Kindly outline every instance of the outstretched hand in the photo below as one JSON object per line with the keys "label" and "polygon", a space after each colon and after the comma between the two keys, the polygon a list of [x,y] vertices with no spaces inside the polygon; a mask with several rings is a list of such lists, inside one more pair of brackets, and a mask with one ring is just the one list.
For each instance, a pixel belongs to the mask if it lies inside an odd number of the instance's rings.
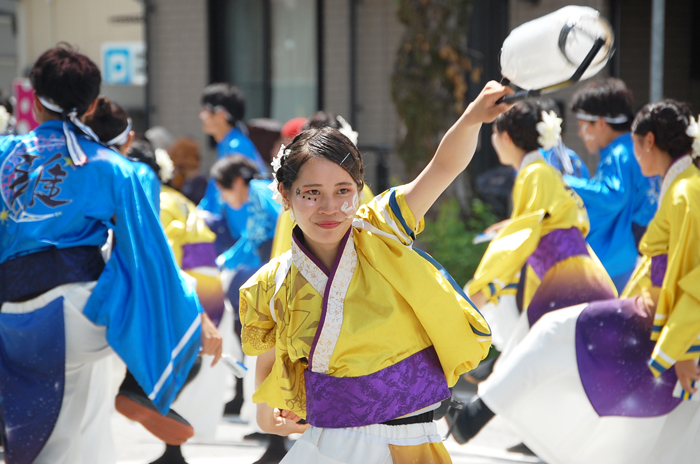
{"label": "outstretched hand", "polygon": [[505,103],[495,103],[502,97],[514,93],[511,88],[502,85],[494,81],[489,81],[476,98],[467,108],[464,116],[470,120],[472,124],[490,123],[494,121],[497,116],[511,108],[513,104]]}
{"label": "outstretched hand", "polygon": [[686,360],[684,361],[677,361],[675,364],[675,371],[682,387],[685,391],[691,394],[697,393],[698,389],[691,386],[691,381],[695,380],[696,381],[700,380],[700,368],[697,364],[697,360]]}
{"label": "outstretched hand", "polygon": [[202,348],[200,354],[214,356],[211,366],[213,366],[220,360],[222,353],[222,337],[218,330],[206,313],[201,313],[201,334]]}

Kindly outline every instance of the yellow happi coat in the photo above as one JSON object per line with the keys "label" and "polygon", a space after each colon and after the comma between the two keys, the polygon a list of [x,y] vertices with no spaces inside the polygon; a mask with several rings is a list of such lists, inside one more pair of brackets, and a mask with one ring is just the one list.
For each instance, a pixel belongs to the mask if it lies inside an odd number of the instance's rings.
{"label": "yellow happi coat", "polygon": [[[427,259],[412,249],[413,237],[423,229],[423,219],[417,224],[400,187],[386,192],[358,210],[347,242],[339,251],[336,269],[328,270],[333,281],[322,332],[313,354],[313,365],[327,375],[338,377],[357,377],[371,374],[393,365],[431,346],[435,348],[448,385],[453,386],[461,374],[476,367],[488,352],[490,345],[490,330],[485,320],[467,299],[455,289],[455,285]],[[291,250],[262,267],[241,289],[242,344],[245,354],[256,356],[276,347],[276,360],[271,374],[255,393],[254,402],[267,402],[271,406],[290,410],[302,417],[306,417],[306,396],[304,379],[312,346],[321,322],[324,292],[328,277],[308,253],[293,240]],[[345,260],[346,255],[356,253],[356,260]]]}
{"label": "yellow happi coat", "polygon": [[[541,238],[555,230],[575,228],[579,229],[584,237],[589,233],[589,220],[581,199],[564,181],[560,173],[546,162],[539,152],[532,152],[525,157],[516,177],[512,193],[513,207],[510,223],[502,229],[488,247],[478,267],[473,279],[468,286],[469,294],[473,295],[480,291],[487,299],[492,300],[518,280],[517,276],[530,255],[536,250]],[[536,275],[529,270],[524,301],[526,307],[540,282]],[[595,272],[607,275],[589,246],[588,250],[593,261],[592,265],[582,264],[591,260],[589,257],[573,257],[569,259],[582,261],[581,267],[593,267]]]}
{"label": "yellow happi coat", "polygon": [[[210,246],[213,259],[205,260],[200,256],[195,260],[184,258],[185,267],[183,271],[197,280],[196,292],[204,309],[217,322],[224,309],[224,296],[218,271],[215,261],[215,253],[213,244],[216,236],[196,213],[196,205],[179,192],[168,186],[162,185],[160,195],[160,219],[179,268],[183,269],[183,258],[188,245],[206,244]],[[198,248],[194,253],[202,253],[202,249]],[[194,263],[194,268],[187,265]]]}
{"label": "yellow happi coat", "polygon": [[[650,223],[640,245],[644,260],[637,268],[622,296],[631,296],[647,291],[656,307],[652,339],[657,341],[650,362],[650,368],[657,377],[678,361],[700,358],[700,171],[693,165],[690,157],[686,156],[673,164],[664,178],[658,211]],[[669,257],[662,287],[651,288],[651,258],[665,254]]]}

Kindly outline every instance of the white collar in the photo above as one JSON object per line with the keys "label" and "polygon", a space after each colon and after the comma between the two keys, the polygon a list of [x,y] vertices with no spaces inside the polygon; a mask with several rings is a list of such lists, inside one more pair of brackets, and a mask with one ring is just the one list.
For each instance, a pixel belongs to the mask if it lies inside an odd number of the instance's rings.
{"label": "white collar", "polygon": [[544,156],[539,150],[535,150],[526,154],[523,159],[520,166],[520,170],[522,170],[529,165],[537,161],[541,160],[545,160]]}
{"label": "white collar", "polygon": [[693,164],[693,158],[689,155],[685,155],[672,163],[664,177],[659,196],[658,204],[660,205],[663,198],[666,192],[676,178],[680,174]]}

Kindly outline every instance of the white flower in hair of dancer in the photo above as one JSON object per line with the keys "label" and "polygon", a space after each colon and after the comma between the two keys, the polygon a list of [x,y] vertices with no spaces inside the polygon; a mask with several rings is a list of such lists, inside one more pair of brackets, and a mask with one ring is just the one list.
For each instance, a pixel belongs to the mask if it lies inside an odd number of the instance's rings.
{"label": "white flower in hair of dancer", "polygon": [[168,153],[165,149],[159,148],[155,149],[155,153],[156,163],[159,168],[159,177],[162,183],[167,183],[172,179],[174,171],[174,166],[172,161]]}
{"label": "white flower in hair of dancer", "polygon": [[561,133],[562,118],[561,120],[553,110],[548,112],[542,111],[542,121],[536,124],[536,129],[539,135],[538,142],[544,150],[549,150],[558,145]]}
{"label": "white flower in hair of dancer", "polygon": [[697,121],[694,117],[690,118],[689,124],[686,130],[686,134],[693,139],[692,150],[691,156],[694,158],[700,157],[700,115]]}
{"label": "white flower in hair of dancer", "polygon": [[0,134],[4,133],[6,130],[8,125],[11,118],[11,114],[9,113],[5,107],[0,105]]}
{"label": "white flower in hair of dancer", "polygon": [[282,144],[276,156],[272,160],[271,164],[273,171],[273,181],[268,187],[273,193],[273,200],[282,206],[286,207],[284,199],[279,191],[279,183],[277,179],[277,171],[281,168],[283,157],[287,157],[291,151],[286,148],[284,144]]}
{"label": "white flower in hair of dancer", "polygon": [[355,145],[357,145],[359,136],[358,132],[354,131],[352,127],[343,117],[338,115],[336,118],[341,127],[340,127],[339,131],[349,139]]}

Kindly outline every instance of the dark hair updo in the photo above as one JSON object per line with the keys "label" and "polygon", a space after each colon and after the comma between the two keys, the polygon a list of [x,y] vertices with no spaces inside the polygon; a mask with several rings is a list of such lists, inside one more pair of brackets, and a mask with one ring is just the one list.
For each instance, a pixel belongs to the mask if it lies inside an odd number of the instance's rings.
{"label": "dark hair updo", "polygon": [[654,134],[656,146],[670,155],[673,160],[692,152],[693,139],[685,133],[692,115],[687,104],[670,99],[666,99],[661,101],[647,104],[638,112],[632,124],[632,132],[637,135],[644,136],[650,132]]}
{"label": "dark hair updo", "polygon": [[149,141],[144,139],[135,139],[132,143],[126,155],[131,160],[143,163],[150,167],[155,173],[160,180],[160,167],[156,161],[155,151]]}
{"label": "dark hair updo", "polygon": [[64,117],[74,108],[80,117],[87,111],[94,100],[98,97],[101,83],[101,75],[97,65],[86,56],[78,52],[65,42],[44,52],[33,65],[29,75],[31,83],[37,95],[50,99],[64,110]]}
{"label": "dark hair updo", "polygon": [[108,142],[121,134],[128,127],[128,117],[126,111],[118,105],[112,102],[106,97],[101,97],[97,99],[95,110],[86,116],[85,122],[93,131],[98,137],[101,142]]}
{"label": "dark hair updo", "polygon": [[303,128],[305,130],[312,128],[332,127],[339,130],[341,127],[337,114],[322,110],[316,113],[307,120]]}
{"label": "dark hair updo", "polygon": [[339,131],[331,127],[310,128],[298,134],[286,148],[284,153],[290,153],[281,159],[281,166],[275,174],[277,180],[285,189],[289,190],[296,179],[303,165],[312,158],[324,158],[341,166],[347,171],[361,190],[364,184],[364,169],[362,157],[354,143]]}
{"label": "dark hair updo", "polygon": [[494,126],[498,133],[507,132],[513,142],[517,147],[529,152],[539,149],[540,147],[538,140],[539,134],[536,127],[537,123],[542,120],[542,106],[538,101],[528,100],[515,103],[512,108],[498,116],[494,122]]}

